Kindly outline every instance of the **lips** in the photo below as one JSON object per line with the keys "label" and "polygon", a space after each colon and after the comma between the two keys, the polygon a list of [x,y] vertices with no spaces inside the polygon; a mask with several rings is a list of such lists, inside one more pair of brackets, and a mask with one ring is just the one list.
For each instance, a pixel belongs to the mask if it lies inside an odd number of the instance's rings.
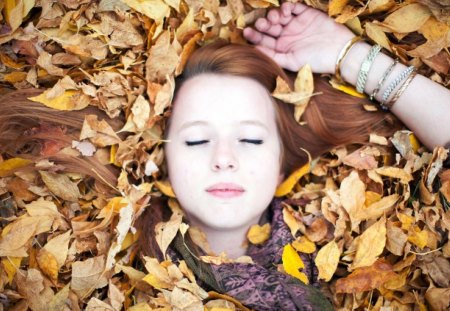
{"label": "lips", "polygon": [[223,198],[229,198],[236,197],[242,195],[245,191],[242,187],[236,184],[230,183],[220,183],[213,185],[206,189],[207,192],[212,195],[216,197]]}

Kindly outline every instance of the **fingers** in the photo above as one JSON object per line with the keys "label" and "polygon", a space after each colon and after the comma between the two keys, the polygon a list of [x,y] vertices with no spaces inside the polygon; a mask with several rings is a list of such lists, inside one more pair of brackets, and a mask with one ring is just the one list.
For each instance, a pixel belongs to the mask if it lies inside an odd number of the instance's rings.
{"label": "fingers", "polygon": [[276,24],[274,25],[270,23],[267,19],[263,18],[259,18],[255,23],[255,27],[261,32],[263,32],[272,36],[277,37],[280,35],[283,29],[282,25]]}
{"label": "fingers", "polygon": [[285,5],[283,8],[270,10],[268,14],[267,13],[267,18],[270,22],[271,24],[275,25],[279,24],[284,25],[288,24],[292,19],[293,17],[291,13],[291,9],[289,5]]}
{"label": "fingers", "polygon": [[260,32],[249,27],[247,27],[246,29],[245,27],[243,34],[246,39],[252,43],[256,45],[262,46],[269,49],[273,49],[273,51],[276,47],[276,39],[268,35],[266,35]]}

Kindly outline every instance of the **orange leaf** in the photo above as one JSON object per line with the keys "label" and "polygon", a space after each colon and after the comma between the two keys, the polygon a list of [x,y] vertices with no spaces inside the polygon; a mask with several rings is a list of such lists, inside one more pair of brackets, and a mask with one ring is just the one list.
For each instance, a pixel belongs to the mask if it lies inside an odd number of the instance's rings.
{"label": "orange leaf", "polygon": [[379,287],[387,281],[397,276],[396,275],[391,265],[383,259],[379,259],[372,265],[368,267],[358,268],[348,276],[344,278],[337,280],[336,285],[336,293],[357,293],[371,290]]}

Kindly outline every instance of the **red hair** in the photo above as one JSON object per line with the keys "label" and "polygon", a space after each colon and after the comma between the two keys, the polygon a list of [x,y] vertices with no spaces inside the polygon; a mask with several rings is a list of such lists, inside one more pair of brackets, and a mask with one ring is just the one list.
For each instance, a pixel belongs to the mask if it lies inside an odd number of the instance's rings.
{"label": "red hair", "polygon": [[[282,142],[282,172],[287,175],[308,161],[308,155],[302,149],[306,149],[314,158],[340,145],[356,143],[367,143],[370,133],[376,132],[383,135],[390,135],[393,131],[393,124],[397,122],[393,115],[382,112],[368,112],[363,109],[363,105],[370,103],[367,99],[356,98],[334,89],[322,78],[315,76],[314,85],[316,91],[322,94],[312,97],[303,116],[306,125],[299,125],[294,118],[294,106],[273,98],[275,106],[277,125]],[[177,77],[174,103],[176,100],[176,94],[185,81],[198,75],[208,73],[229,75],[249,78],[259,82],[270,94],[275,88],[278,75],[293,86],[292,79],[274,61],[254,47],[249,45],[232,44],[222,41],[217,41],[195,51],[188,61],[181,76]],[[147,211],[139,220],[141,229],[147,231],[141,235],[139,243],[144,253],[150,255],[159,255],[159,250],[154,248],[154,227],[158,221],[154,216],[156,206],[152,205],[151,211]],[[166,134],[170,123],[170,119],[166,125]]]}
{"label": "red hair", "polygon": [[[391,134],[397,121],[391,114],[380,112],[368,112],[363,109],[363,104],[368,103],[367,99],[352,97],[334,89],[322,78],[315,76],[314,84],[316,92],[323,93],[312,98],[303,116],[306,125],[299,125],[294,118],[294,106],[274,99],[278,129],[281,137],[283,148],[282,170],[286,175],[307,162],[308,156],[301,148],[306,149],[314,158],[339,145],[368,142],[369,134],[373,132],[384,135]],[[11,91],[0,99],[0,152],[9,156],[18,156],[37,159],[44,157],[41,152],[42,143],[50,140],[65,145],[70,145],[72,139],[77,139],[86,114],[97,114],[103,119],[108,119],[104,113],[93,107],[80,111],[58,111],[32,102],[27,99],[41,91],[31,90]],[[275,62],[252,46],[232,44],[219,41],[200,48],[189,58],[182,75],[177,78],[175,96],[177,91],[188,79],[204,73],[224,74],[250,78],[257,81],[270,93],[274,90],[277,76],[292,84],[292,80]],[[115,184],[118,171],[111,166],[106,166],[92,158],[59,156],[57,153],[45,156],[61,164],[67,171],[82,173],[95,179],[99,185],[105,181],[110,184]],[[139,219],[136,225],[141,231],[139,246],[144,254],[162,257],[154,238],[154,227],[165,217],[164,201],[154,200],[151,207],[147,209]],[[43,123],[64,128],[64,134],[58,137],[52,136],[51,132],[25,133]],[[123,119],[109,119],[108,122],[117,130],[123,126]]]}

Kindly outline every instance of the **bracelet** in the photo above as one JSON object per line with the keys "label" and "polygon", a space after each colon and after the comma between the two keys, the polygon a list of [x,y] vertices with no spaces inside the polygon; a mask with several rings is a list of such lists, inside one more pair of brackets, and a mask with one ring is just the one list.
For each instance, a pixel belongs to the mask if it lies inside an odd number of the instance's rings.
{"label": "bracelet", "polygon": [[415,70],[415,66],[410,66],[401,73],[388,87],[383,94],[382,99],[380,105],[383,110],[389,110],[389,108],[386,104],[387,99],[388,99],[392,92],[400,83],[402,81]]}
{"label": "bracelet", "polygon": [[357,81],[356,84],[356,89],[358,93],[364,93],[365,86],[367,81],[368,73],[376,57],[381,50],[382,47],[380,45],[376,44],[376,45],[372,46],[368,54],[361,65],[358,75]]}
{"label": "bracelet", "polygon": [[416,69],[414,67],[414,69],[407,78],[393,97],[385,106],[389,109],[393,108],[392,107],[399,98],[403,93],[416,75],[417,73]]}
{"label": "bracelet", "polygon": [[348,53],[351,48],[354,44],[363,39],[359,36],[355,36],[345,44],[345,45],[339,53],[336,61],[335,68],[335,76],[337,80],[341,83],[343,83],[343,80],[340,73],[340,67],[343,60]]}
{"label": "bracelet", "polygon": [[390,75],[392,71],[395,66],[399,61],[399,60],[397,57],[392,64],[388,67],[379,81],[376,87],[373,91],[370,96],[370,100],[373,101],[373,100],[386,80]]}

